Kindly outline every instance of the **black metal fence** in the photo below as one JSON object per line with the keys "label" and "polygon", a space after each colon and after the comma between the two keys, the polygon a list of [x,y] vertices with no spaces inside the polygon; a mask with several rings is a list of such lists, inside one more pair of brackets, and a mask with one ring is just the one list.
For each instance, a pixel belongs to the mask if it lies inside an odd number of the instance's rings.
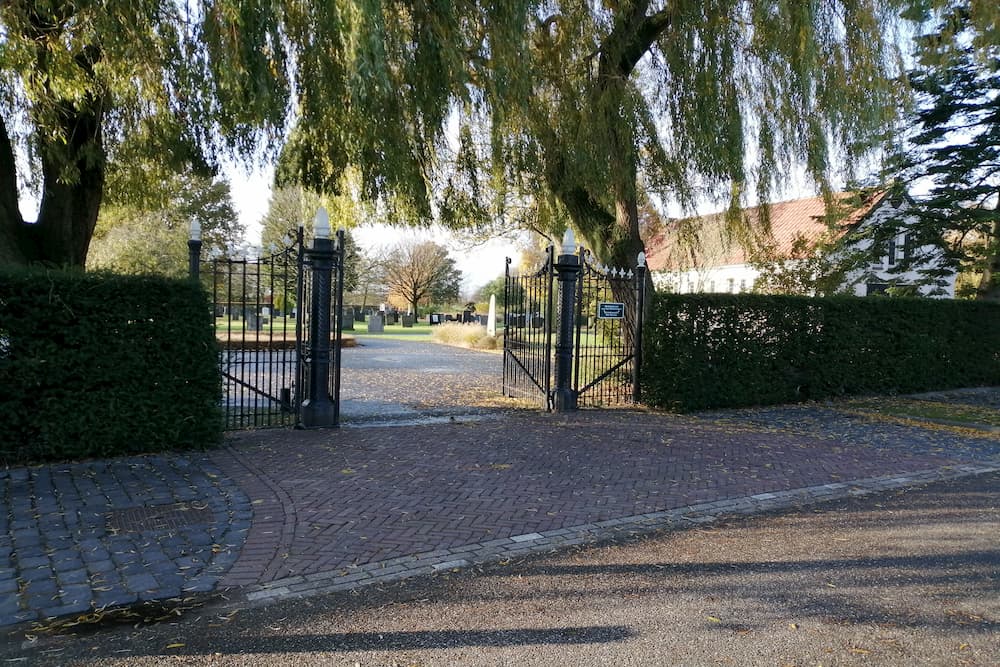
{"label": "black metal fence", "polygon": [[509,257],[506,263],[504,301],[504,332],[503,396],[536,401],[546,409],[550,409],[552,397],[552,377],[553,313],[554,250],[549,246],[545,263],[537,271],[524,275],[512,274]]}

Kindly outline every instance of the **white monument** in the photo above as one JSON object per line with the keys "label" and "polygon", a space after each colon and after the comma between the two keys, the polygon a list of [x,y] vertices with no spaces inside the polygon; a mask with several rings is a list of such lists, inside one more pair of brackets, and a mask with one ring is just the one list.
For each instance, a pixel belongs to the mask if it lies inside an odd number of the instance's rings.
{"label": "white monument", "polygon": [[490,298],[487,322],[487,334],[492,337],[496,337],[496,296],[491,294]]}

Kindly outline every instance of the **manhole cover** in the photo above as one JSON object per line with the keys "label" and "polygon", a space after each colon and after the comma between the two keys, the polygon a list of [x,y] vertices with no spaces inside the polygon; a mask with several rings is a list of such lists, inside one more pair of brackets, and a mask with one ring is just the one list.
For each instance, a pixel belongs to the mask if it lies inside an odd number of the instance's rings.
{"label": "manhole cover", "polygon": [[111,532],[136,532],[156,530],[167,530],[196,525],[208,524],[213,518],[211,510],[207,506],[191,503],[174,503],[163,505],[136,507],[113,511],[107,515],[107,529]]}

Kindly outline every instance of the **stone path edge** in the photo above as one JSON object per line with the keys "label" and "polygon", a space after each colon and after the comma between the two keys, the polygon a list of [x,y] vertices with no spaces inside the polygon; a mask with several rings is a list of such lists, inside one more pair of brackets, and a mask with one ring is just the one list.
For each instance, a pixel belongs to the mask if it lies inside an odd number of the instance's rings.
{"label": "stone path edge", "polygon": [[237,592],[247,603],[255,605],[353,590],[373,585],[390,583],[421,576],[553,551],[571,546],[596,544],[626,534],[638,536],[670,529],[714,522],[723,516],[750,515],[905,488],[922,486],[931,483],[1000,471],[1000,459],[984,464],[958,464],[904,474],[897,474],[759,494],[738,498],[710,502],[639,515],[613,519],[540,533],[533,533],[427,552],[301,576],[293,576],[257,585],[246,586]]}

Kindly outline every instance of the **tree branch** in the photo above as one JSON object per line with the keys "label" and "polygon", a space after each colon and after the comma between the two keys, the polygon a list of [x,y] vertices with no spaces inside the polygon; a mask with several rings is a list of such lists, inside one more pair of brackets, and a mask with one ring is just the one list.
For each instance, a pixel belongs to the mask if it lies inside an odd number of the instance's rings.
{"label": "tree branch", "polygon": [[599,74],[602,79],[612,76],[626,77],[630,75],[641,58],[647,53],[658,38],[670,27],[672,10],[669,4],[652,15],[644,14],[649,2],[638,2],[628,16],[619,22],[602,42],[599,50],[601,54],[599,70]]}

